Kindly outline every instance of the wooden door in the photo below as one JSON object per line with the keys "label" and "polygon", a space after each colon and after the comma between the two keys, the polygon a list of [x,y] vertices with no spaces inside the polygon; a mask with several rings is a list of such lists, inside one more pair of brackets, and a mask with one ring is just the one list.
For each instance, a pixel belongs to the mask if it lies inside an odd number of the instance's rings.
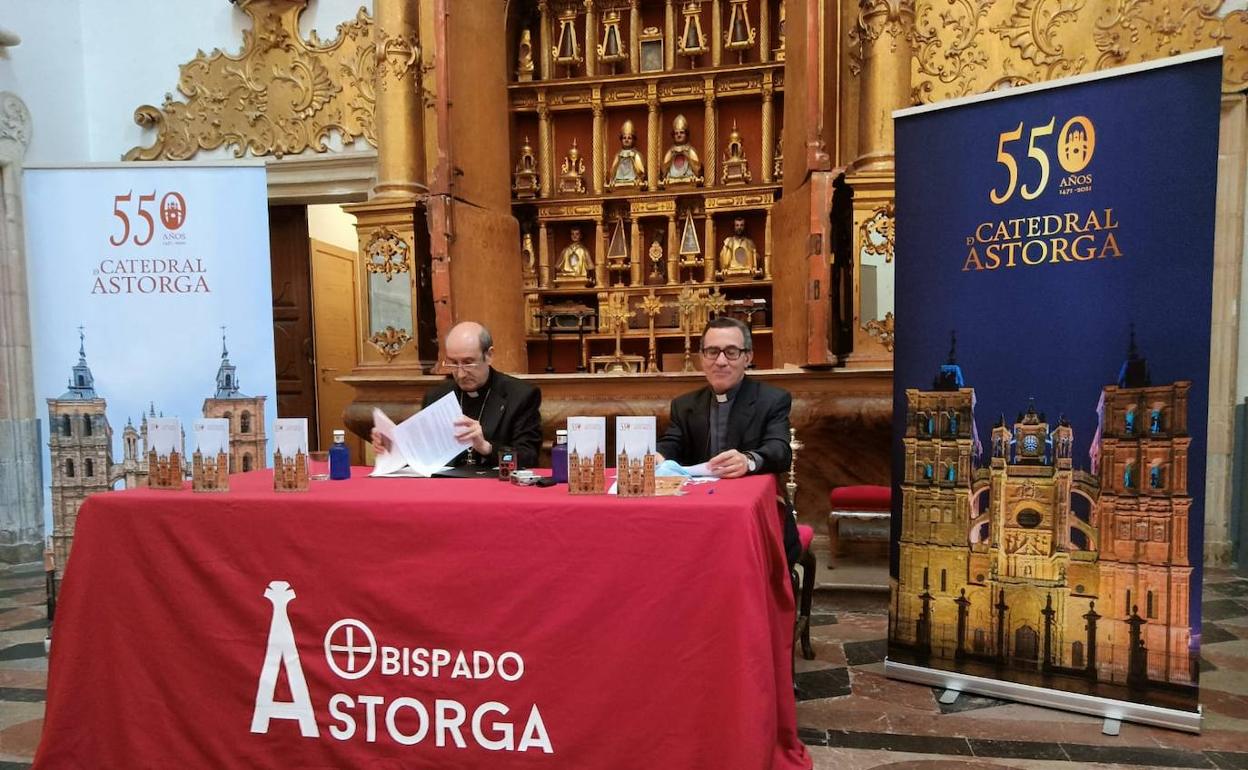
{"label": "wooden door", "polygon": [[[353,389],[335,379],[351,372],[356,364],[359,337],[355,310],[356,292],[356,264],[354,252],[316,240],[311,240],[315,362],[317,381],[317,416],[322,449],[327,449],[332,442],[332,430],[343,428],[343,413],[353,398]],[[365,460],[362,440],[348,432],[347,441],[353,463],[360,464]]]}
{"label": "wooden door", "polygon": [[308,417],[309,446],[318,446],[318,432],[315,387],[316,379],[313,365],[312,316],[309,242],[306,207],[301,206],[270,206],[270,248],[277,400],[277,417]]}

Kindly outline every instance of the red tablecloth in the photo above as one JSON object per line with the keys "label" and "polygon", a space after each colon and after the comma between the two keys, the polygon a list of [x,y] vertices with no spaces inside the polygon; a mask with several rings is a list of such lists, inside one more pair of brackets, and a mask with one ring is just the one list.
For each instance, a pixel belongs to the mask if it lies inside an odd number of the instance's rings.
{"label": "red tablecloth", "polygon": [[570,497],[565,488],[524,488],[489,480],[366,479],[359,468],[348,482],[314,482],[309,494],[273,493],[268,471],[235,476],[228,495],[136,490],[93,496],[82,507],[54,627],[45,725],[36,768],[540,768],[656,770],[810,768],[811,759],[797,738],[789,667],[794,603],[786,574],[772,479],[760,477],[700,486],[679,498]]}

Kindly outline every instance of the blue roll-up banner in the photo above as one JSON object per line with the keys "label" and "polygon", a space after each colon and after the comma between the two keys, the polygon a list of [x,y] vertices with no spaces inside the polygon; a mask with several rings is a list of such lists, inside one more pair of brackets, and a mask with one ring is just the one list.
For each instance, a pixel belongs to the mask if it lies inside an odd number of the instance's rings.
{"label": "blue roll-up banner", "polygon": [[1216,173],[1222,52],[1211,51],[896,113],[896,338],[894,396],[892,589],[887,669],[891,675],[946,687],[1198,731],[1198,675]]}
{"label": "blue roll-up banner", "polygon": [[267,467],[267,439],[277,407],[272,315],[266,173],[262,161],[228,163],[139,163],[25,168],[23,183],[37,408],[42,416],[45,519],[51,532],[58,571],[66,566],[80,503],[88,495],[126,487],[146,486],[155,474],[149,463],[149,423],[155,418],[179,418],[184,440],[179,448],[188,472],[196,449],[193,421],[204,418],[229,419],[229,471],[236,472]]}

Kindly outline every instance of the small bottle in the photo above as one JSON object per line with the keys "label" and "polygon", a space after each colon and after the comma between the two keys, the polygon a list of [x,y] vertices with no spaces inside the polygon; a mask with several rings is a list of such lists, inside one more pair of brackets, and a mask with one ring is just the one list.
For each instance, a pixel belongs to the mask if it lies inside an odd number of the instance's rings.
{"label": "small bottle", "polygon": [[555,442],[551,449],[552,465],[552,479],[557,483],[566,483],[568,474],[568,431],[560,428],[556,433]]}
{"label": "small bottle", "polygon": [[351,474],[349,450],[345,443],[345,430],[333,430],[333,443],[329,451],[330,479],[335,480],[349,479]]}

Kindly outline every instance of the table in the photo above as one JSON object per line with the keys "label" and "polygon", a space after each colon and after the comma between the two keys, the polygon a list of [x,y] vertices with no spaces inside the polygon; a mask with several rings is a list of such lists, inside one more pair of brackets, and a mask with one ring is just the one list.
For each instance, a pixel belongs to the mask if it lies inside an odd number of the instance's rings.
{"label": "table", "polygon": [[570,497],[565,487],[525,488],[490,480],[367,479],[358,467],[348,482],[314,482],[309,493],[274,493],[269,470],[233,476],[229,494],[200,494],[142,489],[93,495],[81,509],[53,632],[46,718],[35,767],[576,768],[638,768],[648,770],[811,768],[811,759],[797,738],[790,663],[794,607],[770,476],[694,486],[686,496],[663,498]]}

